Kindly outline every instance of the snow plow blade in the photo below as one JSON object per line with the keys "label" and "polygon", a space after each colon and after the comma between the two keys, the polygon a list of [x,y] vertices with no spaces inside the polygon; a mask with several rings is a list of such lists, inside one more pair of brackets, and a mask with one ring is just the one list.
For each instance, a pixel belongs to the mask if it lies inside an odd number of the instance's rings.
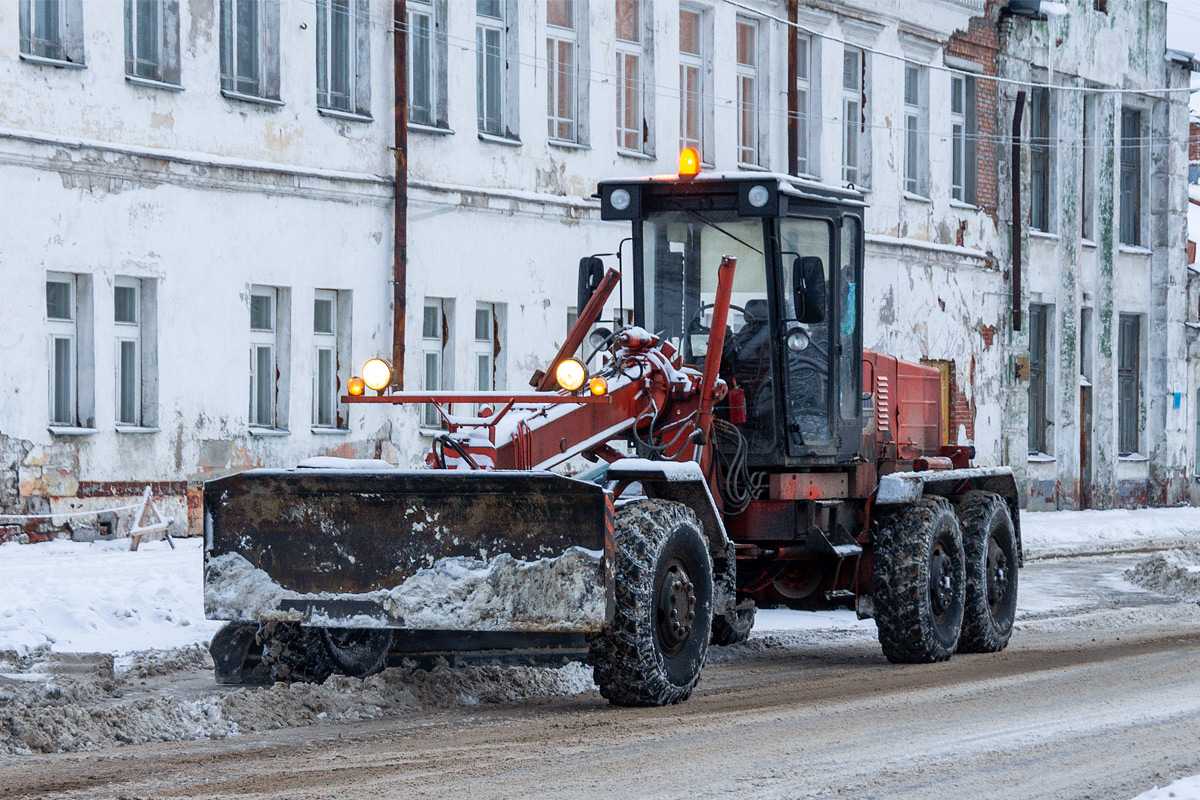
{"label": "snow plow blade", "polygon": [[613,601],[611,565],[612,506],[601,486],[545,472],[405,470],[254,470],[205,483],[205,609],[207,618],[244,622],[286,621],[325,627],[476,631],[597,631],[610,618]]}

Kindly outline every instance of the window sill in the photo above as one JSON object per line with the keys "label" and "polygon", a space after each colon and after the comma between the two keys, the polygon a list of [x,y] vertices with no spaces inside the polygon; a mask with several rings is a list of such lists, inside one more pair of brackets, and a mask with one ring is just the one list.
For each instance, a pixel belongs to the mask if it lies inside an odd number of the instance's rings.
{"label": "window sill", "polygon": [[766,167],[756,164],[741,162],[739,161],[737,165],[738,170],[756,172],[769,172],[770,170]]}
{"label": "window sill", "polygon": [[232,90],[221,89],[221,94],[226,98],[232,100],[245,102],[274,107],[283,107],[285,104],[282,100],[243,94]]}
{"label": "window sill", "polygon": [[119,426],[121,425],[115,427],[116,432],[122,434],[151,434],[160,432],[160,428],[156,427],[130,426]]}
{"label": "window sill", "polygon": [[1082,246],[1094,249],[1098,246],[1095,241],[1086,237],[1081,237],[1080,242]]}
{"label": "window sill", "polygon": [[655,156],[645,153],[618,148],[617,152],[620,156],[632,159],[647,161],[653,161],[657,160]]}
{"label": "window sill", "polygon": [[1152,255],[1152,250],[1144,247],[1134,245],[1120,244],[1119,247],[1119,252],[1121,253],[1133,255],[1148,256]]}
{"label": "window sill", "polygon": [[83,436],[92,435],[98,433],[98,429],[91,427],[59,426],[51,425],[47,427],[51,434],[58,436]]}
{"label": "window sill", "polygon": [[1132,453],[1130,454],[1118,456],[1118,462],[1136,463],[1147,462],[1151,459],[1138,453]]}
{"label": "window sill", "polygon": [[419,427],[419,435],[426,437],[435,437],[447,433],[446,429],[440,428]]}
{"label": "window sill", "polygon": [[317,107],[318,113],[323,116],[342,120],[368,123],[375,122],[372,116],[368,115],[321,107]]}
{"label": "window sill", "polygon": [[905,191],[902,196],[907,200],[920,203],[928,204],[932,204],[933,201],[930,197],[909,191]]}
{"label": "window sill", "polygon": [[1058,459],[1054,456],[1038,452],[1040,453],[1029,453],[1027,459],[1029,463],[1054,463]]}
{"label": "window sill", "polygon": [[352,432],[347,428],[317,427],[311,427],[311,432],[313,435],[336,436],[343,436],[348,435]]}
{"label": "window sill", "polygon": [[1032,227],[1028,229],[1028,234],[1031,238],[1047,240],[1048,241],[1058,241],[1062,238],[1056,233],[1048,232],[1036,229]]}
{"label": "window sill", "polygon": [[547,140],[548,145],[561,149],[570,150],[585,151],[591,149],[590,145],[565,140],[551,139]]}
{"label": "window sill", "polygon": [[948,204],[953,208],[970,211],[977,211],[981,210],[978,205],[955,199],[951,199]]}
{"label": "window sill", "polygon": [[439,135],[453,135],[455,131],[447,127],[442,127],[410,122],[408,125],[408,130],[414,132]]}
{"label": "window sill", "polygon": [[181,85],[158,80],[145,78],[140,76],[125,74],[125,80],[128,84],[151,88],[176,92],[182,92],[186,88]]}
{"label": "window sill", "polygon": [[479,140],[490,143],[513,147],[518,147],[523,144],[520,139],[500,136],[482,132],[477,133]]}
{"label": "window sill", "polygon": [[290,431],[286,429],[269,428],[250,426],[248,430],[251,436],[272,437],[282,437],[290,435]]}
{"label": "window sill", "polygon": [[77,63],[64,60],[48,58],[26,53],[19,53],[20,60],[36,65],[72,69],[86,69],[86,63]]}

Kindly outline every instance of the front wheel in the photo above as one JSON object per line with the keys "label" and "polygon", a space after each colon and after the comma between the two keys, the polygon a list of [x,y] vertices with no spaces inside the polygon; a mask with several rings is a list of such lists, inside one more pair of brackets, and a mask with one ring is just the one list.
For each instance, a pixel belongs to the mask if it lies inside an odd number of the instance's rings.
{"label": "front wheel", "polygon": [[622,706],[662,706],[681,702],[690,696],[699,678],[711,636],[714,582],[712,564],[707,543],[696,515],[683,504],[662,500],[642,500],[628,503],[617,510],[614,521],[616,610],[612,622],[590,642],[589,659],[599,691],[612,704]]}
{"label": "front wheel", "polygon": [[949,501],[940,497],[927,497],[892,512],[883,520],[875,536],[874,571],[874,598],[879,639],[887,660],[898,663],[927,663],[947,660],[956,650],[963,622],[967,575],[963,539],[957,519]]}

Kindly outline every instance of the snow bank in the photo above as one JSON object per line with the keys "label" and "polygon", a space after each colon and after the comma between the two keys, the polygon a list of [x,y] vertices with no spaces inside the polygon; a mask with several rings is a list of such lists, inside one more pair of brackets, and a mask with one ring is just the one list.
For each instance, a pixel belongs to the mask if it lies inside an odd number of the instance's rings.
{"label": "snow bank", "polygon": [[1200,800],[1200,775],[1180,779],[1162,788],[1156,787],[1137,796],[1134,800],[1166,800],[1171,797],[1177,800]]}
{"label": "snow bank", "polygon": [[36,545],[2,544],[0,552],[0,650],[26,652],[45,646],[60,652],[100,652],[116,654],[155,648],[174,648],[202,642],[205,646],[222,623],[206,621],[201,603],[201,541],[197,539],[176,540],[174,551],[166,541],[144,542],[135,553],[130,551],[128,540],[87,543],[56,541]]}
{"label": "snow bank", "polygon": [[1133,583],[1143,588],[1192,602],[1200,602],[1200,546],[1192,545],[1185,548],[1156,553],[1143,560],[1132,569],[1126,571],[1125,575]]}
{"label": "snow bank", "polygon": [[1177,545],[1190,541],[1200,542],[1200,508],[1181,507],[1177,508],[1152,508],[1129,510],[1038,512],[1021,514],[1022,541],[1026,555],[1033,558],[1041,558],[1135,550]]}

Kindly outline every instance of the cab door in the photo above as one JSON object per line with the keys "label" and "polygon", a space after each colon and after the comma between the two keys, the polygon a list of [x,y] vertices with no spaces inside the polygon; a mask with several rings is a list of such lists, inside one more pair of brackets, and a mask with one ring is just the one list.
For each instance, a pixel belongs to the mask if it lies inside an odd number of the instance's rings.
{"label": "cab door", "polygon": [[834,312],[838,322],[835,336],[836,380],[837,392],[835,406],[836,427],[839,431],[838,457],[840,461],[852,460],[862,451],[862,326],[863,234],[861,217],[855,214],[843,214],[840,219],[838,242],[839,258],[834,290]]}

